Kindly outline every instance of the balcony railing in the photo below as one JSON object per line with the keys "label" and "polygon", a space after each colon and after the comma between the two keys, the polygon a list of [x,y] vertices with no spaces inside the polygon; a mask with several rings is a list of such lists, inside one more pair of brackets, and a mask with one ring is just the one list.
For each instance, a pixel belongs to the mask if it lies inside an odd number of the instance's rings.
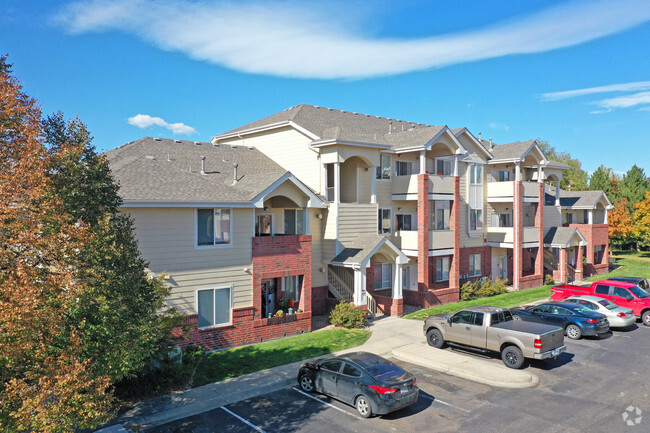
{"label": "balcony railing", "polygon": [[[514,243],[514,228],[510,227],[488,227],[488,242],[497,243]],[[523,243],[539,242],[539,227],[523,227]]]}
{"label": "balcony railing", "polygon": [[[393,176],[391,180],[393,194],[418,194],[418,175],[408,175],[406,176]],[[429,175],[428,193],[447,194],[453,194],[453,176]]]}
{"label": "balcony railing", "polygon": [[[514,197],[514,189],[515,181],[492,182],[494,181],[488,183],[488,199],[495,198]],[[539,187],[537,182],[524,181],[522,184],[524,197],[533,197],[537,198],[539,195]]]}
{"label": "balcony railing", "polygon": [[[442,249],[453,248],[453,244],[454,238],[452,230],[430,230],[429,235],[429,249]],[[417,231],[397,231],[394,237],[395,242],[402,250],[417,250],[418,248],[419,237]]]}

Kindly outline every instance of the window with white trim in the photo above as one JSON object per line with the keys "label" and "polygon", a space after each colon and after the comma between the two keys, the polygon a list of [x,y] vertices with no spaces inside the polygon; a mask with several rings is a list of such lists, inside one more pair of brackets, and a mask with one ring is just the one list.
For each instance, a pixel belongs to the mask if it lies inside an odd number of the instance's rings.
{"label": "window with white trim", "polygon": [[471,277],[480,276],[481,274],[481,254],[473,254],[469,256],[469,274]]}
{"label": "window with white trim", "polygon": [[284,234],[305,234],[305,209],[284,209]]}
{"label": "window with white trim", "polygon": [[395,164],[395,168],[396,176],[407,176],[413,174],[413,163],[409,161],[396,161]]}
{"label": "window with white trim", "polygon": [[384,289],[388,289],[392,288],[392,263],[375,263],[374,268],[374,289],[377,290]]}
{"label": "window with white trim", "polygon": [[231,318],[232,306],[232,285],[223,287],[200,289],[196,289],[196,307],[198,314],[198,328],[204,328],[230,324],[232,320]]}
{"label": "window with white trim", "polygon": [[453,160],[448,158],[436,158],[435,162],[436,166],[436,174],[444,176],[453,176]]}
{"label": "window with white trim", "polygon": [[378,208],[378,233],[380,234],[391,233],[391,209]]}
{"label": "window with white trim", "polygon": [[197,245],[202,246],[224,245],[231,243],[232,222],[230,209],[215,208],[213,209],[197,209],[196,215],[197,217]]}
{"label": "window with white trim", "polygon": [[437,282],[450,280],[449,279],[450,259],[447,255],[443,257],[436,257],[436,280]]}
{"label": "window with white trim", "polygon": [[573,213],[567,212],[566,215],[566,224],[572,224],[573,222]]}
{"label": "window with white trim", "polygon": [[294,299],[294,309],[297,309],[296,305],[299,303],[301,295],[301,290],[303,282],[303,275],[283,277],[283,281],[284,299],[288,301],[290,299]]}
{"label": "window with white trim", "polygon": [[389,180],[391,177],[391,160],[390,155],[380,155],[380,166],[376,166],[376,179],[381,180]]}
{"label": "window with white trim", "polygon": [[413,214],[396,214],[396,223],[397,225],[396,230],[413,231],[417,230],[416,216]]}
{"label": "window with white trim", "polygon": [[255,224],[255,236],[268,236],[272,235],[272,214],[264,214],[262,215],[256,215]]}
{"label": "window with white trim", "polygon": [[511,172],[508,170],[499,170],[497,176],[497,180],[500,182],[506,181],[510,181],[511,179]]}
{"label": "window with white trim", "polygon": [[446,200],[435,200],[435,230],[450,230],[450,201]]}
{"label": "window with white trim", "polygon": [[469,211],[470,224],[469,229],[473,231],[479,231],[483,229],[483,213],[482,209],[474,209],[470,208]]}
{"label": "window with white trim", "polygon": [[469,167],[470,181],[470,185],[479,185],[483,183],[482,180],[482,166],[479,164],[470,164]]}

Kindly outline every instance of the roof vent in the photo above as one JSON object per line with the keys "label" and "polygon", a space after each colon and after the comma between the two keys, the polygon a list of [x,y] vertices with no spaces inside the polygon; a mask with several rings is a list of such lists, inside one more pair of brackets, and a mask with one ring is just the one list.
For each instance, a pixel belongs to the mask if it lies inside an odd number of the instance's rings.
{"label": "roof vent", "polygon": [[489,137],[490,145],[490,149],[493,149],[494,147],[493,138],[491,137]]}
{"label": "roof vent", "polygon": [[216,142],[214,143],[213,144],[214,147],[219,147],[219,143]]}
{"label": "roof vent", "polygon": [[233,144],[230,145],[231,149],[236,149],[237,147],[237,145]]}
{"label": "roof vent", "polygon": [[176,139],[175,141],[174,139],[175,143],[181,143],[181,140]]}
{"label": "roof vent", "polygon": [[234,170],[234,174],[233,185],[235,185],[238,181],[237,171],[238,167],[238,163],[236,162],[234,163],[233,164]]}
{"label": "roof vent", "polygon": [[[193,143],[196,145],[200,145],[203,143],[196,141]],[[181,140],[177,141],[180,142],[180,141]]]}
{"label": "roof vent", "polygon": [[155,140],[153,141],[161,141],[161,138],[156,137],[152,138]]}
{"label": "roof vent", "polygon": [[392,120],[389,120],[389,129],[388,133],[391,134],[392,132]]}
{"label": "roof vent", "polygon": [[155,160],[155,157],[151,155],[148,155],[144,158],[151,160]]}
{"label": "roof vent", "polygon": [[250,150],[253,150],[254,148],[254,146],[248,146],[246,147]]}
{"label": "roof vent", "polygon": [[201,156],[201,170],[200,174],[203,175],[205,175],[205,161],[206,157],[205,156]]}

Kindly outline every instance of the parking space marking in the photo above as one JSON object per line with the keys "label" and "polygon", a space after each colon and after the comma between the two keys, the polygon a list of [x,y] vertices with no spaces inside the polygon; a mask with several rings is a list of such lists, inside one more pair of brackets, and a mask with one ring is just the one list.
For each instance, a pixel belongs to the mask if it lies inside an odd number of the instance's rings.
{"label": "parking space marking", "polygon": [[337,407],[320,399],[309,394],[295,387],[292,387],[292,389],[300,393],[305,396],[310,398],[339,411],[358,419],[359,418],[355,415],[347,411]]}
{"label": "parking space marking", "polygon": [[247,420],[231,411],[222,405],[220,408],[238,419],[247,425],[254,429],[260,433],[266,433],[264,430],[257,426],[253,424]]}
{"label": "parking space marking", "polygon": [[433,401],[456,409],[467,413],[470,413],[470,411],[456,406],[436,398],[431,396],[425,395],[421,393],[420,396],[429,399]]}

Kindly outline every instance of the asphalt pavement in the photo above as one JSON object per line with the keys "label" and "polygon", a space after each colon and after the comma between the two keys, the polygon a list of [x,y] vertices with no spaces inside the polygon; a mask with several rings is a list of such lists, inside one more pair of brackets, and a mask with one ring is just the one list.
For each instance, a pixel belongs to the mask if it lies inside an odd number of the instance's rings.
{"label": "asphalt pavement", "polygon": [[[526,370],[514,370],[490,361],[467,356],[448,349],[442,350],[430,347],[426,344],[422,321],[387,316],[372,321],[368,326],[372,333],[370,338],[361,346],[333,353],[335,355],[359,351],[371,352],[385,357],[392,357],[451,375],[493,386],[509,388],[533,387],[539,382],[538,376]],[[160,425],[295,385],[298,369],[306,360],[293,363],[217,382],[137,403],[97,432],[106,433],[116,433]]]}

